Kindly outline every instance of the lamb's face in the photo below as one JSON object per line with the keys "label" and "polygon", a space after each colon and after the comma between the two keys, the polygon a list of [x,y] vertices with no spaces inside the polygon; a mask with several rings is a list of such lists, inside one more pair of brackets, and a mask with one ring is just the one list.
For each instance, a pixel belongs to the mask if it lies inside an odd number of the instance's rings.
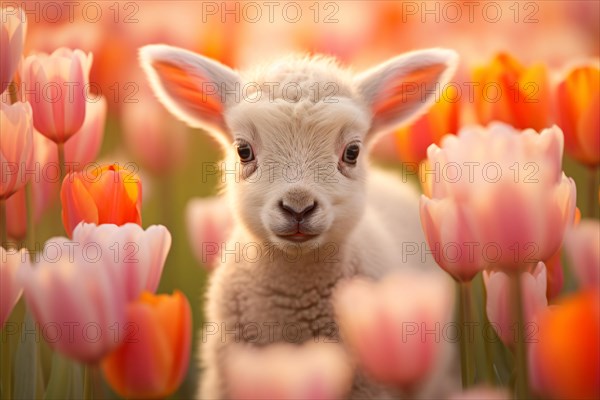
{"label": "lamb's face", "polygon": [[140,52],[142,64],[159,99],[172,113],[192,126],[205,129],[222,143],[227,152],[227,187],[238,221],[258,240],[269,242],[285,250],[290,245],[312,246],[327,242],[340,243],[360,219],[365,208],[366,148],[380,134],[391,131],[427,109],[454,71],[458,57],[453,51],[437,49],[418,51],[399,56],[356,76],[337,65],[334,60],[322,57],[304,58],[292,57],[259,69],[250,76],[243,75],[215,61],[182,49],[161,45],[143,47]]}
{"label": "lamb's face", "polygon": [[326,102],[303,99],[293,102],[283,98],[260,101],[255,103],[244,102],[232,107],[226,115],[226,122],[233,135],[233,143],[228,150],[226,171],[236,170],[237,174],[226,174],[227,186],[236,214],[245,227],[258,239],[284,250],[298,251],[298,246],[311,247],[343,241],[361,218],[365,205],[366,150],[364,140],[370,124],[370,118],[365,108],[351,98],[340,96]]}

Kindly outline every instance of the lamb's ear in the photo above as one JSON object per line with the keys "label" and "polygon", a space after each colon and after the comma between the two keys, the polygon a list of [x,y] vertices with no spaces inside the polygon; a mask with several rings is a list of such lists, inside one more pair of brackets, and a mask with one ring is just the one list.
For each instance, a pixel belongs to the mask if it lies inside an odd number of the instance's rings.
{"label": "lamb's ear", "polygon": [[458,54],[452,50],[438,49],[429,49],[407,53],[391,59],[356,76],[355,83],[359,93],[370,108],[372,113],[372,124],[368,135],[370,140],[379,133],[387,132],[404,124],[426,111],[438,93],[454,74],[458,61]]}
{"label": "lamb's ear", "polygon": [[224,144],[231,144],[232,138],[224,120],[223,114],[227,106],[226,89],[230,93],[235,90],[240,81],[239,76],[235,71],[213,60],[187,50],[166,45],[149,45],[141,48],[139,52],[141,65],[148,77],[152,87],[159,100],[171,113],[191,126],[207,130]]}

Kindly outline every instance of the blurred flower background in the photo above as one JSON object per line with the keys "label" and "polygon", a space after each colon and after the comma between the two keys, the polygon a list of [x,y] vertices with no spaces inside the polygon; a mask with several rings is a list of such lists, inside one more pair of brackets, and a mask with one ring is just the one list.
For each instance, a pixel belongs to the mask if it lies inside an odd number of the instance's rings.
{"label": "blurred flower background", "polygon": [[[137,59],[138,47],[158,42],[183,47],[241,69],[293,52],[323,53],[335,56],[358,71],[409,50],[430,47],[454,48],[461,57],[458,73],[429,112],[411,124],[387,136],[373,150],[373,161],[386,168],[410,172],[432,203],[439,200],[439,190],[417,177],[430,144],[441,145],[444,134],[457,134],[464,125],[502,122],[520,130],[531,128],[538,132],[557,124],[564,134],[565,157],[543,173],[572,177],[577,187],[577,211],[583,219],[561,248],[562,233],[557,232],[546,261],[524,275],[522,285],[534,292],[526,308],[527,320],[557,298],[567,306],[541,318],[540,344],[531,350],[532,379],[537,392],[561,397],[597,395],[598,387],[573,384],[572,374],[547,368],[548,364],[578,365],[586,350],[556,349],[557,361],[550,356],[554,345],[569,339],[561,320],[585,324],[577,306],[588,307],[597,334],[598,308],[588,297],[598,300],[598,241],[584,239],[598,234],[598,167],[600,163],[600,1],[531,1],[509,2],[436,1],[382,1],[264,2],[118,1],[47,2],[32,0],[2,3],[0,86],[2,92],[2,162],[40,166],[39,175],[24,181],[3,181],[0,192],[8,238],[14,243],[40,251],[50,237],[83,235],[88,225],[77,226],[81,221],[106,225],[106,233],[122,224],[130,233],[163,243],[163,253],[148,259],[150,271],[134,272],[135,289],[126,282],[113,283],[128,288],[104,305],[97,299],[69,311],[108,309],[104,324],[124,320],[126,314],[144,326],[158,326],[163,322],[180,326],[179,332],[156,332],[135,346],[127,344],[101,362],[113,390],[126,397],[153,396],[193,397],[197,385],[196,340],[203,322],[203,306],[207,277],[216,259],[202,244],[221,242],[230,222],[210,213],[211,200],[199,200],[219,193],[219,175],[213,171],[221,156],[218,144],[201,131],[190,129],[173,117],[156,101]],[[22,288],[7,283],[18,280],[15,264],[2,249],[2,365],[14,367],[16,382],[8,382],[3,371],[2,390],[19,389],[18,364],[5,364],[6,360],[31,355],[19,343],[19,331],[8,330],[24,321],[26,327],[33,323],[24,298],[38,321],[45,321],[55,304],[36,304],[46,289],[37,287],[45,265],[28,272],[24,297],[10,310]],[[89,349],[42,344],[37,353],[39,368],[33,391],[43,387],[63,396],[58,383],[49,381],[49,371],[62,361],[52,358],[51,346],[78,360],[96,360],[108,351],[106,342]],[[89,82],[89,96],[43,108],[32,92],[20,93],[15,88],[47,82]],[[485,274],[488,295],[487,313],[490,321],[511,324],[505,312],[508,284],[505,273],[496,271]],[[160,342],[164,353],[143,375],[135,376],[123,360],[132,354],[144,354]],[[136,392],[136,383],[153,382],[162,367],[170,371],[151,393]],[[395,369],[400,378],[375,370],[388,380],[404,382],[426,372],[425,366],[415,372]],[[233,368],[244,369],[262,357],[272,364],[280,355],[248,354]],[[116,277],[98,276],[93,290],[101,294]],[[465,273],[463,263],[457,279],[469,281],[482,269],[477,266]],[[474,296],[482,296],[483,278],[479,273],[470,287]],[[188,355],[167,351],[179,339],[187,343]],[[270,381],[267,375],[239,383],[240,388]],[[56,287],[69,286],[68,264]],[[322,392],[329,396],[341,394],[337,387],[325,387]],[[562,299],[583,287],[588,291],[573,299]],[[68,172],[74,175],[66,186],[59,183]],[[486,303],[472,305],[483,316]],[[337,349],[327,359],[339,364]],[[332,380],[346,382],[345,370]],[[308,356],[299,368],[309,368],[312,361]],[[54,169],[59,160],[72,168]],[[152,239],[164,230],[169,239]],[[270,393],[263,388],[252,387],[254,393]],[[584,337],[594,350],[593,337]],[[69,375],[85,373],[67,368]],[[85,241],[100,233],[88,232]],[[374,366],[381,360],[366,358]],[[129,388],[123,376],[135,383]]]}

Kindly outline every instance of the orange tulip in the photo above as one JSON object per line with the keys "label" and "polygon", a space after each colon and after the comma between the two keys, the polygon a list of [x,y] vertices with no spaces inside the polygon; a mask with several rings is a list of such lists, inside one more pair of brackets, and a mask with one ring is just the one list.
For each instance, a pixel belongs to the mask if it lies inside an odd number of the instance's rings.
{"label": "orange tulip", "polygon": [[548,127],[550,109],[549,104],[549,87],[546,69],[541,64],[525,67],[508,54],[500,53],[493,59],[489,65],[476,68],[473,73],[474,83],[474,89],[475,113],[480,123],[487,124],[493,121],[499,121],[507,123],[518,129],[532,128],[538,130]]}
{"label": "orange tulip", "polygon": [[544,398],[561,399],[595,399],[600,398],[600,343],[598,339],[600,335],[600,293],[596,290],[591,290],[578,293],[562,301],[557,307],[551,308],[539,316],[537,334],[530,343],[529,366],[533,386]]}
{"label": "orange tulip", "polygon": [[64,228],[70,237],[74,228],[82,221],[99,225],[107,223],[121,225],[131,222],[141,225],[141,207],[142,191],[141,182],[135,173],[114,164],[100,167],[92,170],[88,169],[80,172],[72,172],[64,178],[61,189],[62,217]]}
{"label": "orange tulip", "polygon": [[139,300],[129,305],[127,311],[128,321],[135,327],[129,340],[125,339],[124,343],[103,359],[101,366],[106,380],[117,393],[124,398],[163,398],[173,393],[181,383],[187,370],[189,361],[192,329],[191,310],[188,300],[181,292],[176,291],[171,295],[154,295],[148,292],[143,292]]}
{"label": "orange tulip", "polygon": [[427,157],[427,149],[432,143],[439,144],[442,137],[449,133],[456,134],[459,127],[460,105],[457,100],[459,95],[455,86],[447,86],[439,100],[431,107],[428,113],[422,116],[412,124],[399,130],[394,134],[396,147],[400,161],[407,163],[419,163]]}
{"label": "orange tulip", "polygon": [[557,107],[558,125],[562,128],[565,135],[565,148],[568,154],[580,162],[589,166],[596,166],[600,164],[600,118],[598,114],[600,107],[600,68],[592,66],[584,66],[571,70],[558,86],[557,91]]}

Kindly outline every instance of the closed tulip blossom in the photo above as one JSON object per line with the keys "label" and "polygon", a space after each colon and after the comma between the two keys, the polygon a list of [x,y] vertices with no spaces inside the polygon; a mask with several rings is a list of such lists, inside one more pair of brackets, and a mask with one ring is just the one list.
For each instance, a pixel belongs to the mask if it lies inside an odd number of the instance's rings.
{"label": "closed tulip blossom", "polygon": [[440,147],[433,145],[428,149],[428,165],[434,177],[430,179],[430,197],[421,196],[421,220],[428,243],[438,264],[458,280],[470,280],[478,269],[491,268],[517,271],[534,265],[549,258],[559,250],[565,231],[574,221],[576,193],[574,180],[566,177],[562,171],[563,135],[559,128],[555,126],[538,133],[532,130],[518,131],[505,124],[491,124],[488,128],[472,127],[462,129],[457,136],[449,135],[442,140]]}
{"label": "closed tulip blossom", "polygon": [[578,161],[591,167],[597,167],[600,163],[600,117],[598,111],[600,107],[600,67],[590,65],[572,69],[559,84],[556,91],[556,109],[558,118],[557,123],[565,133],[565,148],[567,153]]}
{"label": "closed tulip blossom", "polygon": [[141,225],[141,210],[142,188],[141,183],[136,174],[115,164],[85,170],[81,172],[72,172],[64,178],[61,190],[62,216],[63,224],[69,237],[74,229],[81,221],[96,224],[112,224],[121,225],[131,222]]}
{"label": "closed tulip blossom", "polygon": [[21,265],[22,260],[27,260],[28,256],[25,250],[6,249],[0,246],[0,329],[1,329],[11,313],[15,305],[21,296],[23,287],[18,278],[18,270]]}
{"label": "closed tulip blossom", "polygon": [[571,261],[570,265],[580,285],[585,288],[600,288],[600,221],[593,219],[584,219],[575,227],[567,232],[565,239],[565,245],[568,257]]}
{"label": "closed tulip blossom", "polygon": [[165,398],[174,392],[181,383],[187,371],[191,349],[192,321],[191,310],[188,300],[181,292],[176,291],[171,295],[153,295],[145,291],[136,302],[130,303],[127,309],[127,322],[136,328],[130,336],[124,340],[123,344],[102,360],[102,371],[107,382],[122,398]]}
{"label": "closed tulip blossom", "polygon": [[0,8],[0,49],[2,49],[2,57],[0,57],[0,95],[4,92],[12,81],[15,74],[22,55],[27,28],[26,15],[21,9],[17,8],[7,9],[9,8]]}
{"label": "closed tulip blossom", "polygon": [[74,241],[81,241],[87,243],[95,243],[98,248],[110,250],[103,250],[106,260],[117,272],[125,276],[125,288],[127,301],[135,301],[143,291],[155,292],[158,287],[167,256],[171,246],[171,235],[165,226],[159,225],[154,225],[144,229],[137,224],[129,223],[122,226],[111,224],[94,225],[94,224],[81,223],[75,229],[73,236]]}
{"label": "closed tulip blossom", "polygon": [[203,265],[209,269],[216,267],[220,260],[220,255],[232,225],[231,216],[223,211],[222,202],[225,200],[221,198],[209,198],[207,199],[194,199],[189,202],[186,208],[188,237],[191,243],[192,249],[197,260]]}
{"label": "closed tulip blossom", "polygon": [[24,172],[30,170],[33,159],[33,143],[32,112],[30,104],[25,102],[18,102],[11,105],[0,102],[0,124],[2,131],[2,139],[0,142],[0,162],[1,168],[0,175],[0,199],[6,199],[26,184],[31,175]]}
{"label": "closed tulip blossom", "polygon": [[[515,327],[517,322],[515,315],[511,312],[512,300],[516,294],[511,291],[510,277],[502,271],[484,271],[483,276],[487,294],[486,301],[486,310],[488,318],[501,340],[508,346],[513,346],[516,342],[517,331]],[[524,323],[526,327],[525,331],[529,332],[535,329],[536,316],[548,306],[546,294],[547,279],[546,266],[541,262],[530,272],[521,274],[521,291],[526,294],[524,301]]]}
{"label": "closed tulip blossom", "polygon": [[302,399],[310,400],[325,399],[337,399],[344,398],[349,392],[351,385],[353,373],[353,366],[342,347],[338,344],[318,342],[304,344],[300,346],[286,343],[282,344],[276,344],[261,348],[239,345],[232,347],[231,352],[227,356],[230,362],[227,368],[227,373],[232,383],[229,395],[234,400],[250,399],[257,400],[279,399],[283,400]]}
{"label": "closed tulip blossom", "polygon": [[540,398],[551,399],[600,399],[600,318],[600,293],[597,288],[582,291],[563,299],[555,306],[549,308],[538,317],[536,335],[529,345],[529,374],[531,378],[532,386]]}
{"label": "closed tulip blossom", "polygon": [[137,299],[143,291],[155,291],[158,285],[171,239],[169,232],[162,226],[153,226],[145,230],[133,223],[124,226],[81,224],[74,230],[72,240],[58,237],[47,241],[36,263],[22,267],[20,279],[24,287],[27,303],[38,323],[43,327],[42,332],[52,347],[70,357],[83,362],[96,362],[119,344],[132,330],[127,328],[125,317],[127,304]]}
{"label": "closed tulip blossom", "polygon": [[[352,280],[341,287],[334,300],[334,308],[339,321],[341,336],[354,352],[358,363],[370,377],[378,381],[410,392],[424,382],[440,359],[443,341],[439,340],[440,331],[450,317],[453,304],[452,286],[442,277],[426,273],[409,272],[388,277],[378,283],[374,283],[359,279]],[[423,335],[426,330],[433,334]]]}
{"label": "closed tulip blossom", "polygon": [[26,98],[32,105],[35,129],[56,143],[61,144],[65,142],[80,129],[84,122],[86,110],[86,92],[88,91],[89,75],[92,63],[92,54],[87,55],[80,50],[72,50],[65,48],[59,48],[51,54],[38,54],[27,57],[23,65],[23,79],[26,90]]}
{"label": "closed tulip blossom", "polygon": [[65,161],[69,167],[69,171],[73,170],[77,171],[82,170],[89,166],[96,158],[100,150],[104,134],[107,110],[107,101],[105,97],[101,97],[94,101],[87,101],[85,120],[83,124],[74,136],[65,143]]}
{"label": "closed tulip blossom", "polygon": [[486,125],[494,121],[504,122],[513,126],[518,129],[526,129],[531,128],[539,131],[548,127],[550,112],[550,99],[548,78],[546,68],[542,63],[526,67],[510,55],[505,53],[498,53],[488,65],[478,67],[473,70],[475,112],[479,123]]}

